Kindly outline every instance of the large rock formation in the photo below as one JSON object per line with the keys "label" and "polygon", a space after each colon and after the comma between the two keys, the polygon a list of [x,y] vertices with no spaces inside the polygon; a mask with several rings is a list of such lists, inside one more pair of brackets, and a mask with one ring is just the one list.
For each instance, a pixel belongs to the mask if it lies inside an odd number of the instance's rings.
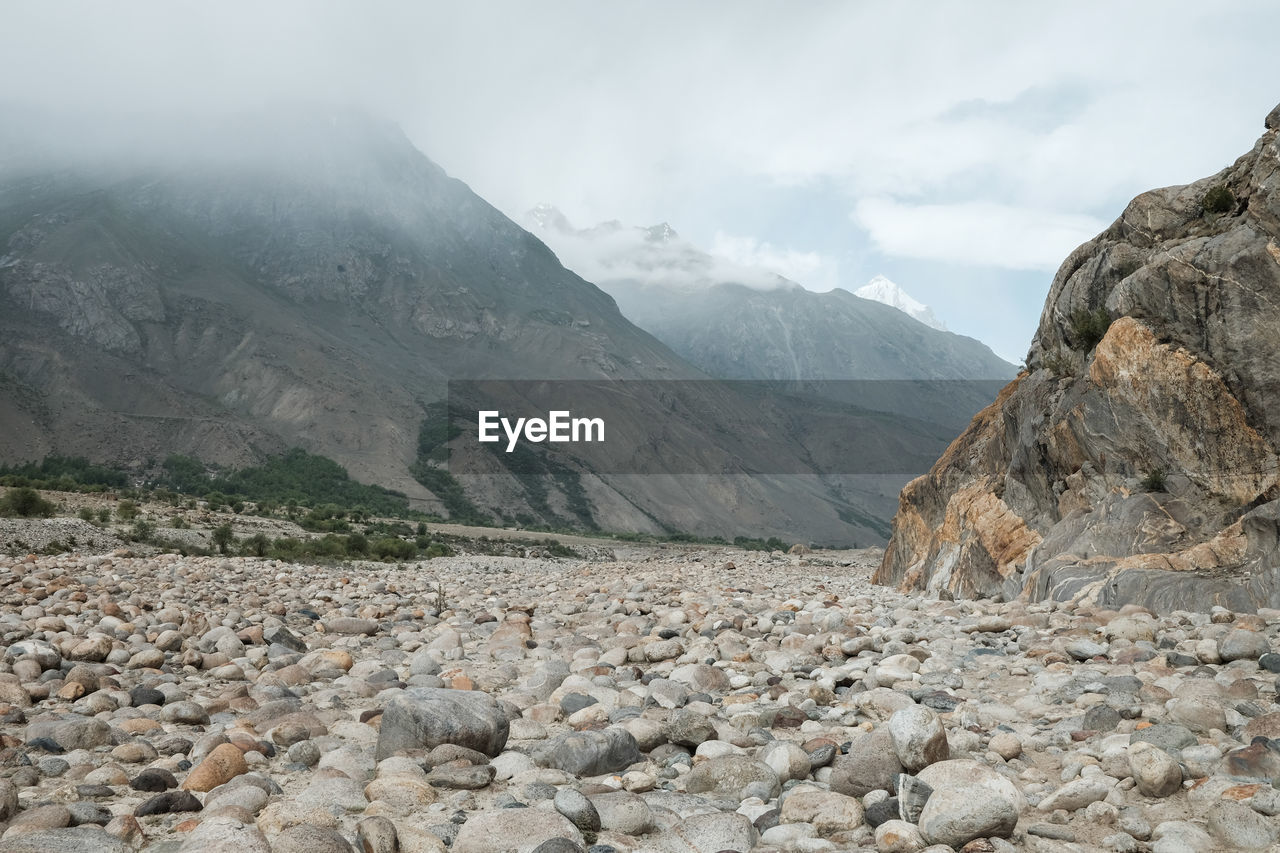
{"label": "large rock formation", "polygon": [[1157,609],[1280,606],[1280,489],[1276,489],[1280,438],[1280,110],[1279,106],[1266,118],[1266,130],[1253,149],[1226,170],[1190,185],[1154,190],[1135,197],[1115,224],[1071,254],[1056,275],[1024,371],[978,416],[929,472],[903,489],[890,545],[875,578],[881,583],[966,596],[1004,594],[1057,599],[1088,598],[1109,606],[1134,601]]}

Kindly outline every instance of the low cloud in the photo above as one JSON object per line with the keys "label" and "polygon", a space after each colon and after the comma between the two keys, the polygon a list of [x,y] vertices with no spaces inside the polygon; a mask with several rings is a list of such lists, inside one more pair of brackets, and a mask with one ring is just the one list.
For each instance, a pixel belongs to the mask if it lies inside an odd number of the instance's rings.
{"label": "low cloud", "polygon": [[837,273],[833,261],[816,252],[777,247],[770,243],[750,236],[736,236],[717,230],[710,251],[712,255],[727,261],[737,267],[766,270],[803,285],[812,290],[826,291],[835,286]]}
{"label": "low cloud", "polygon": [[1096,217],[986,202],[973,201],[948,204],[912,204],[885,198],[860,200],[852,217],[855,223],[866,230],[877,249],[886,254],[900,257],[1017,270],[1054,271],[1074,248],[1093,237],[1107,225]]}
{"label": "low cloud", "polygon": [[681,288],[702,288],[728,282],[764,290],[786,286],[791,282],[813,286],[812,282],[832,280],[831,265],[816,253],[780,249],[754,238],[717,233],[711,252],[701,249],[664,224],[646,228],[610,222],[585,229],[576,229],[556,211],[545,225],[529,214],[524,223],[553,250],[565,266],[587,280],[607,287],[612,282],[634,282]]}

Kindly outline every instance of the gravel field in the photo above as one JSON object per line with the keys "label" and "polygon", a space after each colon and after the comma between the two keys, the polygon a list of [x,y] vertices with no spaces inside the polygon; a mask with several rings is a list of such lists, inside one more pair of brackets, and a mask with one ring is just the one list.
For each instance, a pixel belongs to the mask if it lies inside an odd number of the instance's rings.
{"label": "gravel field", "polygon": [[[1280,740],[1274,645],[1280,614],[1110,612],[1046,603],[953,602],[910,597],[867,583],[879,551],[772,554],[736,550],[629,546],[622,562],[459,556],[401,565],[298,565],[258,559],[116,554],[0,557],[0,624],[5,652],[0,669],[0,851],[215,851],[291,853],[457,851],[719,853],[723,851],[1187,851],[1271,849],[1280,835]],[[57,520],[19,524],[48,527],[51,541],[73,528]]]}

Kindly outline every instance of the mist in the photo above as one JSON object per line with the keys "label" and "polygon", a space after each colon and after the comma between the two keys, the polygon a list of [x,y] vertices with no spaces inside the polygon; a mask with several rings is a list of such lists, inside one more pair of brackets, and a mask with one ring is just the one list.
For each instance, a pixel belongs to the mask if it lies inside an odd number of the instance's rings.
{"label": "mist", "polygon": [[[1270,59],[1280,8],[1261,0],[1214,7],[1189,2],[1081,3],[1062,8],[992,2],[924,8],[842,3],[791,5],[745,2],[613,4],[568,0],[549,7],[522,3],[155,2],[14,4],[0,38],[1,161],[12,161],[32,108],[71,123],[43,153],[138,153],[144,160],[172,147],[190,154],[228,122],[292,111],[354,110],[395,123],[424,154],[514,219],[539,202],[551,202],[583,227],[611,220],[637,225],[667,221],[693,244],[816,290],[858,287],[882,272],[934,307],[952,329],[984,339],[1010,358],[1025,350],[1052,273],[1071,250],[1110,222],[1136,193],[1209,175],[1250,147],[1276,97]],[[235,151],[234,134],[226,133],[221,151]]]}

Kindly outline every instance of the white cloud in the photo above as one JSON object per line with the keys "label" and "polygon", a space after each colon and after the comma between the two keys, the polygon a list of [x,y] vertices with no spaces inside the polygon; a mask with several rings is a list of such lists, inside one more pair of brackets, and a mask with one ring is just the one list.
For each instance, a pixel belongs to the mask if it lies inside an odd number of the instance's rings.
{"label": "white cloud", "polygon": [[[856,276],[867,239],[889,255],[1048,270],[1101,219],[1110,219],[1139,191],[1211,175],[1249,147],[1277,98],[1273,57],[1280,5],[1271,0],[1206,3],[1196,0],[1081,0],[1068,4],[970,0],[964,3],[777,3],[764,0],[649,0],[645,3],[401,0],[370,4],[317,0],[200,4],[145,0],[118,3],[66,0],[58,3],[10,3],[0,33],[0,99],[128,115],[155,105],[179,103],[201,113],[289,99],[354,101],[398,121],[427,154],[510,216],[551,200],[577,221],[672,222],[706,244],[717,231],[753,235],[772,252],[825,259],[814,273],[787,267],[805,285],[819,290],[841,272]],[[769,211],[782,186],[790,203],[842,221],[851,210],[863,227],[798,229],[794,218]],[[1038,312],[1032,307],[1014,336],[1028,338]],[[1012,304],[1021,285],[1009,280],[1005,297]]]}
{"label": "white cloud", "polygon": [[1101,231],[1107,223],[1090,216],[1033,209],[995,203],[976,201],[947,204],[910,204],[883,197],[859,201],[853,216],[854,221],[868,232],[876,247],[886,254],[903,257],[1018,270],[1055,270],[1072,250]]}
{"label": "white cloud", "polygon": [[738,267],[764,269],[814,290],[823,291],[831,289],[836,283],[835,262],[816,252],[777,247],[749,236],[737,236],[717,231],[709,251],[712,255],[723,259]]}

